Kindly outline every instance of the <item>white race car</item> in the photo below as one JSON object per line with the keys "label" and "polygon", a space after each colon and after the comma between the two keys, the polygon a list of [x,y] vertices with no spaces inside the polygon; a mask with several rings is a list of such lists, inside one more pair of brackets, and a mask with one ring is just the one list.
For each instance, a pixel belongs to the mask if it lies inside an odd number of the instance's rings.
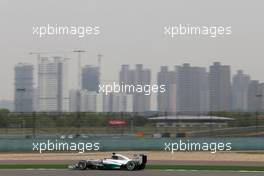
{"label": "white race car", "polygon": [[123,155],[119,154],[113,153],[111,157],[112,158],[107,158],[96,160],[82,160],[78,162],[78,163],[74,165],[70,165],[69,168],[72,169],[84,170],[87,169],[102,169],[106,170],[111,169],[134,171],[132,170],[141,170],[145,168],[147,161],[147,156],[142,154],[138,155],[134,155],[134,157],[133,158],[129,158]]}

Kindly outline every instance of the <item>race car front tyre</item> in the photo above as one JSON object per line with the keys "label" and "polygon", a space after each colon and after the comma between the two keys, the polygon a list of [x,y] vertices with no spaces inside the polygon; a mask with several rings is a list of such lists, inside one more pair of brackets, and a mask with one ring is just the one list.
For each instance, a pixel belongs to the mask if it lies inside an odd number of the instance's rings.
{"label": "race car front tyre", "polygon": [[129,171],[133,171],[136,167],[136,163],[133,161],[129,161],[126,165],[126,169]]}
{"label": "race car front tyre", "polygon": [[86,161],[82,160],[83,161],[79,161],[78,166],[78,167],[80,170],[84,170],[87,169],[87,165]]}

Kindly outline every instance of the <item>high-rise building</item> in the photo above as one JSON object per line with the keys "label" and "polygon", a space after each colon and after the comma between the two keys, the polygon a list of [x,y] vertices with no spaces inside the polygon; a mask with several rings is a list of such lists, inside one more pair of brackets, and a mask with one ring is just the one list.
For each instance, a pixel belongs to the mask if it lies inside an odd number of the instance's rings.
{"label": "high-rise building", "polygon": [[33,91],[33,65],[28,64],[24,63],[20,63],[15,66],[15,102],[15,111],[18,112],[32,112],[34,111],[34,107],[33,102],[34,102]]}
{"label": "high-rise building", "polygon": [[87,91],[86,89],[80,90],[76,90],[72,89],[71,91],[70,89],[69,106],[69,111],[72,112],[102,112],[102,104],[101,95],[96,92],[92,91]]}
{"label": "high-rise building", "polygon": [[[119,76],[119,80],[120,84],[139,85],[145,86],[146,85],[150,85],[151,83],[151,71],[148,69],[144,69],[142,64],[137,64],[135,69],[129,69],[129,66],[127,65],[122,65],[121,70]],[[150,110],[150,96],[152,95],[145,95],[144,92],[134,92],[133,95],[133,112],[145,112]]]}
{"label": "high-rise building", "polygon": [[176,113],[176,75],[174,71],[169,71],[167,66],[161,66],[160,72],[158,72],[157,77],[157,82],[158,86],[165,85],[166,92],[158,92],[157,97],[157,110],[162,113],[167,113],[171,114]]}
{"label": "high-rise building", "polygon": [[99,89],[100,80],[99,79],[99,67],[91,66],[92,65],[88,65],[83,68],[82,69],[82,89],[85,89],[89,91],[94,91],[98,93]]}
{"label": "high-rise building", "polygon": [[96,101],[97,93],[95,92],[85,90],[81,90],[80,93],[80,112],[96,112]]}
{"label": "high-rise building", "polygon": [[77,90],[73,89],[69,91],[69,112],[80,112],[80,90]]}
{"label": "high-rise building", "polygon": [[264,83],[260,83],[260,91],[256,96],[259,100],[257,101],[260,101],[260,105],[258,110],[257,108],[257,111],[264,112]]}
{"label": "high-rise building", "polygon": [[102,108],[102,112],[112,112],[113,110],[113,95],[114,97],[113,93],[111,93],[107,95],[103,94],[102,97],[102,104],[103,102]]}
{"label": "high-rise building", "polygon": [[133,96],[129,94],[119,93],[111,93],[107,95],[104,94],[103,97],[103,112],[132,112],[133,102]]}
{"label": "high-rise building", "polygon": [[258,82],[260,81],[255,80],[251,80],[253,81],[250,81],[248,89],[248,112],[253,112],[260,111],[262,108],[262,85]]}
{"label": "high-rise building", "polygon": [[130,69],[129,65],[121,65],[121,69],[119,73],[119,76],[120,84],[134,84],[134,71],[131,69]]}
{"label": "high-rise building", "polygon": [[39,62],[38,79],[38,111],[45,112],[57,111],[60,112],[67,112],[69,109],[69,103],[68,78],[68,65],[67,58],[54,57],[53,59],[50,59],[46,57],[42,57]]}
{"label": "high-rise building", "polygon": [[200,67],[193,67],[192,73],[193,91],[193,111],[196,112],[201,113],[205,113],[209,112],[209,86],[208,77],[208,73],[206,70],[206,68]]}
{"label": "high-rise building", "polygon": [[[134,92],[133,103],[133,111],[136,112],[143,112],[150,111],[150,105],[151,95],[145,95],[144,93],[136,92],[135,94]],[[142,64],[137,64],[133,74],[134,76],[134,84],[137,85],[143,85],[143,86],[152,84],[151,83],[151,71],[148,69],[144,69]]]}
{"label": "high-rise building", "polygon": [[244,74],[242,70],[238,70],[236,74],[236,75],[233,76],[232,87],[232,107],[233,111],[240,111],[244,112],[248,110],[248,89],[250,81],[250,76],[245,74]]}
{"label": "high-rise building", "polygon": [[204,113],[208,112],[209,101],[208,92],[208,73],[207,73],[205,68],[201,67],[191,67],[189,63],[188,65],[187,63],[180,66],[175,66],[176,79],[177,99],[176,103],[177,105],[177,112],[181,113],[182,114],[191,114]]}
{"label": "high-rise building", "polygon": [[34,112],[37,112],[38,110],[38,89],[35,87],[33,90],[33,106]]}
{"label": "high-rise building", "polygon": [[221,65],[221,63],[219,62],[215,62],[210,66],[209,81],[210,102],[210,111],[216,112],[217,111],[230,111],[231,109],[231,79],[230,66],[226,65]]}
{"label": "high-rise building", "polygon": [[103,100],[104,94],[102,93],[98,93],[96,99],[96,112],[104,112],[103,109]]}

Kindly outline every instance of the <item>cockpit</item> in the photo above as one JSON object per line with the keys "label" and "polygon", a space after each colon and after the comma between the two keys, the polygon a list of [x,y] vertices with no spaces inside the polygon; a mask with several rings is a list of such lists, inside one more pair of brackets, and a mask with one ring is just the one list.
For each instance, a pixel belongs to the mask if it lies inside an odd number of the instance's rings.
{"label": "cockpit", "polygon": [[116,160],[120,159],[119,158],[118,156],[114,155],[112,155],[111,159]]}
{"label": "cockpit", "polygon": [[128,160],[128,158],[124,156],[117,154],[113,153],[111,159],[116,160]]}

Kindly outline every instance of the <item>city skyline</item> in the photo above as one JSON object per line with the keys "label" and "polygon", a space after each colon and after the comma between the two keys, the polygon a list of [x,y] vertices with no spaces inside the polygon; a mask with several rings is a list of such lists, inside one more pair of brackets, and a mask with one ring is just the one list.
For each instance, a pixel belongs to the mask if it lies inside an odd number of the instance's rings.
{"label": "city skyline", "polygon": [[[120,112],[125,111],[131,107],[133,112],[147,112],[153,110],[174,113],[178,112],[183,113],[206,113],[210,111],[250,111],[263,110],[263,99],[256,96],[264,93],[264,84],[256,80],[252,80],[249,75],[244,74],[242,70],[238,70],[236,74],[231,75],[231,67],[228,65],[224,65],[219,62],[215,62],[210,65],[208,70],[204,67],[200,67],[194,66],[189,63],[174,66],[174,70],[171,71],[168,66],[160,66],[160,71],[156,73],[152,73],[151,69],[147,68],[142,64],[137,64],[132,67],[126,64],[120,65],[119,78],[119,84],[137,85],[135,84],[149,85],[157,83],[159,85],[166,85],[166,92],[162,93],[153,93],[149,96],[139,93],[120,94],[112,93],[108,97],[102,92],[98,92],[98,85],[106,83],[100,80],[99,75],[101,73],[100,66],[84,65],[80,68],[81,70],[82,89],[78,89],[68,88],[69,75],[68,62],[69,58],[53,57],[54,58],[40,57],[37,71],[38,75],[38,85],[33,86],[33,65],[24,63],[17,64],[14,70],[16,73],[15,81],[16,85],[14,104],[15,104],[15,111],[19,112],[36,111],[68,111],[72,112],[77,111],[86,112],[84,111],[104,112],[108,110]],[[152,74],[155,74],[155,82],[151,81]],[[127,101],[131,102],[132,97],[132,105],[126,107]],[[25,102],[29,106],[32,108],[24,108]]]}
{"label": "city skyline", "polygon": [[[198,64],[196,65],[190,62],[183,62],[170,65],[166,64],[157,65],[156,67],[150,68],[149,64],[143,64],[147,69],[151,69],[151,75],[152,79],[151,80],[152,82],[156,82],[156,79],[154,79],[161,66],[168,66],[169,69],[173,69],[175,66],[180,65],[187,63],[193,65],[197,67],[204,67],[208,73],[210,64],[216,62],[220,62],[219,60],[212,60],[212,62],[207,65]],[[77,79],[71,79],[73,78],[78,76],[77,69],[78,71],[77,59],[73,57],[74,58],[69,58],[69,73],[71,80],[70,78],[69,83],[70,81],[69,88],[74,89],[78,88],[78,84]],[[124,65],[128,65],[126,64],[120,63],[119,65],[115,65],[117,68],[117,70],[106,73],[104,70],[105,65],[103,63],[102,66],[100,76],[102,81],[107,82],[114,81],[118,81],[119,77],[119,74],[118,74],[120,66]],[[96,55],[92,57],[91,62],[87,62],[87,60],[88,59],[82,58],[82,60],[86,60],[86,62],[83,62],[82,67],[89,66],[96,68],[98,65]],[[261,79],[257,79],[257,78],[253,76],[244,69],[240,67],[233,69],[231,69],[231,76],[235,75],[237,71],[242,70],[243,70],[244,73],[249,74],[251,78],[255,80],[259,80],[260,82],[264,82],[264,78],[262,75]],[[37,65],[37,59],[38,58],[34,57],[33,62],[29,62],[23,61],[13,64],[15,65],[19,63],[25,63],[33,65],[36,69]],[[0,100],[10,100],[14,99],[14,97],[12,93],[10,97],[10,95],[6,97],[2,96],[1,95]],[[33,75],[34,73],[34,85],[38,84],[37,83],[36,77],[37,73],[35,69]],[[141,64],[143,63],[135,63],[131,64],[127,64],[132,66],[131,68],[134,68],[137,64]],[[8,86],[12,88],[13,91],[15,89],[13,81],[11,81],[11,85]],[[63,55],[52,55],[50,56],[46,56],[49,57],[63,57]],[[231,64],[221,62],[222,64],[228,65],[232,68],[233,68]],[[5,93],[0,90],[0,94],[1,94]],[[111,79],[108,75],[112,75]],[[14,67],[10,69],[13,71]],[[4,94],[5,96],[9,94]],[[7,86],[6,83],[5,86]],[[14,73],[13,74],[15,77]],[[112,74],[107,74],[110,73]]]}

